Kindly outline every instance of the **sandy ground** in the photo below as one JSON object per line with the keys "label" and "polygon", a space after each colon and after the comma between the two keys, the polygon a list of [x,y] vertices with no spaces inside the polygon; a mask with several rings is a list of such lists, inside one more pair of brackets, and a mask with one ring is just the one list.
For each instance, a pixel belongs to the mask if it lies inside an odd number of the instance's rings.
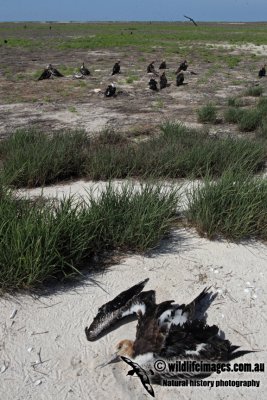
{"label": "sandy ground", "polygon": [[[257,349],[262,351],[244,356],[239,362],[266,362],[266,280],[267,246],[258,242],[252,242],[240,245],[219,241],[212,242],[197,236],[193,230],[187,231],[182,229],[173,232],[172,237],[163,241],[157,249],[144,256],[131,255],[125,257],[121,263],[112,266],[102,274],[95,276],[99,285],[93,285],[89,275],[80,285],[73,287],[62,286],[57,290],[41,296],[29,295],[1,298],[0,341],[0,398],[6,400],[72,400],[83,399],[95,400],[146,399],[150,397],[144,390],[137,378],[125,376],[129,368],[121,363],[100,369],[95,367],[107,360],[113,352],[117,342],[124,338],[134,339],[136,322],[124,325],[93,343],[86,341],[84,328],[90,324],[99,306],[108,301],[127,288],[145,278],[150,277],[146,289],[156,289],[158,302],[173,298],[179,303],[191,301],[205,286],[210,286],[220,294],[208,312],[208,324],[217,324],[229,340],[245,349]],[[266,377],[263,373],[244,373],[238,372],[211,376],[210,381],[249,380],[260,381],[260,388],[167,388],[153,385],[157,399],[173,400],[178,398],[196,400],[226,399],[251,400],[250,398],[265,399]],[[89,184],[78,182],[71,186],[63,185],[45,189],[45,195],[61,196],[70,192],[83,195]],[[39,195],[38,190],[33,190],[30,195]]]}

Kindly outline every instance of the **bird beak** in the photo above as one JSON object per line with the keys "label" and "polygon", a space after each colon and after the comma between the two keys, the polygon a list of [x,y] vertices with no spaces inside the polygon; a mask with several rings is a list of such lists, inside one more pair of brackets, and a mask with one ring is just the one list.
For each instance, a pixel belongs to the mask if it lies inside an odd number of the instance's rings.
{"label": "bird beak", "polygon": [[113,354],[111,359],[107,362],[104,363],[97,366],[96,368],[102,368],[110,364],[115,363],[121,361],[120,357],[117,352]]}

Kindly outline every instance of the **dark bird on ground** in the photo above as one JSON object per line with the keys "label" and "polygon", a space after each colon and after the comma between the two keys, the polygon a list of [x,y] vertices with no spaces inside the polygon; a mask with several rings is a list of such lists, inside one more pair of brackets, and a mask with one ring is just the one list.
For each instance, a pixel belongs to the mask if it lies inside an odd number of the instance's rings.
{"label": "dark bird on ground", "polygon": [[135,363],[128,358],[123,356],[121,356],[121,359],[126,363],[132,367],[132,370],[128,371],[127,375],[129,376],[133,376],[135,374],[138,376],[143,386],[152,397],[155,397],[154,391],[152,386],[151,386],[149,378],[145,370],[136,363]]}
{"label": "dark bird on ground", "polygon": [[155,67],[154,65],[155,61],[152,61],[147,67],[147,73],[153,73],[157,75],[156,70],[155,72]]}
{"label": "dark bird on ground", "polygon": [[165,73],[164,71],[160,77],[160,89],[166,88],[167,86],[167,79]]}
{"label": "dark bird on ground", "polygon": [[192,23],[196,26],[198,26],[196,22],[191,18],[187,16],[184,15],[184,17],[188,19],[192,22],[194,22]]}
{"label": "dark bird on ground", "polygon": [[183,72],[179,72],[176,77],[176,86],[184,85],[183,84],[184,80],[184,76]]}
{"label": "dark bird on ground", "polygon": [[120,73],[120,61],[118,61],[114,64],[112,74],[113,75]]}
{"label": "dark bird on ground", "polygon": [[53,76],[59,77],[63,77],[63,76],[57,69],[52,66],[52,64],[49,64],[44,70],[40,77],[39,76],[38,80],[48,79],[52,77]]}
{"label": "dark bird on ground", "polygon": [[186,60],[184,60],[180,65],[175,73],[176,74],[177,74],[182,71],[186,71],[188,67],[188,64]]}
{"label": "dark bird on ground", "polygon": [[90,75],[90,73],[89,69],[84,66],[84,61],[81,67],[80,66],[80,71],[82,75],[86,76]]}
{"label": "dark bird on ground", "polygon": [[110,84],[105,91],[104,94],[107,97],[115,97],[116,91],[116,86],[115,88],[114,84]]}
{"label": "dark bird on ground", "polygon": [[[163,371],[156,368],[156,360],[162,360],[166,362],[188,361],[204,362],[210,365],[222,362],[226,363],[253,351],[247,350],[238,350],[239,346],[232,345],[229,341],[219,336],[219,328],[214,325],[209,327],[206,323],[206,311],[217,295],[206,288],[189,304],[173,304],[175,300],[168,300],[156,305],[155,290],[143,291],[148,279],[145,280],[122,292],[112,300],[100,307],[97,314],[89,328],[85,328],[86,337],[90,341],[96,340],[126,317],[134,315],[138,318],[135,340],[122,339],[116,347],[116,351],[111,360],[102,365],[102,367],[114,362],[120,361],[122,356],[130,359],[145,371],[152,383],[159,383],[163,379],[200,379],[212,375],[213,369],[201,371],[195,369],[182,372],[167,369]],[[130,370],[130,375],[134,374]]]}
{"label": "dark bird on ground", "polygon": [[47,66],[42,73],[38,79],[39,80],[49,79],[52,75],[52,73],[49,67],[50,66]]}
{"label": "dark bird on ground", "polygon": [[154,91],[158,91],[157,82],[155,79],[151,78],[148,84],[150,89]]}
{"label": "dark bird on ground", "polygon": [[259,71],[258,75],[261,79],[261,77],[265,77],[266,75],[266,67],[265,69],[266,65],[264,65]]}
{"label": "dark bird on ground", "polygon": [[9,42],[5,39],[4,42],[6,44]]}
{"label": "dark bird on ground", "polygon": [[159,68],[160,69],[166,69],[167,68],[165,60],[163,60],[160,65]]}

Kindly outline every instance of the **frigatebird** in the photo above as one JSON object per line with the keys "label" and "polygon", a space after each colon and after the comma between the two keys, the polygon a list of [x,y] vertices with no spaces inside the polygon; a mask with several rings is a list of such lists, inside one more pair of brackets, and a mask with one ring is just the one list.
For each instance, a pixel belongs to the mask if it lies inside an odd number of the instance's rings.
{"label": "frigatebird", "polygon": [[184,15],[184,17],[188,19],[192,22],[194,22],[192,23],[196,26],[198,26],[196,22],[190,17]]}
{"label": "frigatebird", "polygon": [[210,326],[206,324],[206,316],[205,312],[211,303],[216,297],[217,293],[209,292],[210,288],[205,288],[190,304],[173,304],[174,300],[168,300],[156,305],[155,290],[143,291],[148,279],[141,282],[122,292],[112,300],[100,307],[96,316],[90,326],[85,329],[87,340],[92,341],[97,339],[111,327],[116,325],[121,320],[132,315],[136,315],[138,319],[135,340],[124,339],[120,341],[116,347],[116,351],[110,360],[102,366],[122,360],[128,363],[122,356],[139,365],[131,365],[135,371],[130,371],[131,376],[140,366],[146,373],[152,383],[160,383],[162,379],[202,379],[212,374],[213,369],[202,371],[198,370],[182,372],[178,371],[164,370],[156,368],[156,360],[167,362],[172,361],[195,361],[199,363],[204,362],[210,364],[231,361],[253,351],[249,350],[238,350],[239,346],[232,345],[230,341],[219,337],[219,328],[215,325]]}

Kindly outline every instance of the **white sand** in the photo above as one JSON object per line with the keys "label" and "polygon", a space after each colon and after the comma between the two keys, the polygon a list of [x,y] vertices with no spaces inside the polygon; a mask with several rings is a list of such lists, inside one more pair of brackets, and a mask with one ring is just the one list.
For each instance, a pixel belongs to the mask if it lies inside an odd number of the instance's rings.
{"label": "white sand", "polygon": [[[158,302],[172,298],[179,302],[189,302],[206,286],[211,286],[221,293],[210,309],[208,315],[208,323],[218,325],[225,333],[226,338],[245,349],[259,349],[263,351],[241,357],[238,362],[266,362],[266,281],[267,245],[256,242],[245,245],[238,245],[220,241],[211,242],[197,236],[193,231],[177,230],[170,239],[163,242],[158,250],[145,257],[133,255],[124,258],[121,264],[115,265],[97,277],[100,286],[91,285],[88,277],[81,285],[73,289],[64,288],[59,292],[36,298],[29,295],[20,295],[16,297],[0,298],[1,309],[0,328],[0,372],[0,400],[98,400],[149,399],[138,378],[125,376],[129,368],[122,363],[95,370],[96,366],[106,361],[112,353],[117,342],[124,338],[134,338],[136,322],[126,324],[96,342],[87,342],[83,329],[90,324],[99,306],[115,297],[118,293],[145,278],[150,278],[146,288],[156,290]],[[178,399],[203,400],[221,399],[250,400],[254,398],[261,400],[266,399],[266,379],[262,373],[223,373],[219,375],[214,375],[208,380],[260,380],[260,388],[165,388],[154,385],[156,398],[170,400]],[[32,363],[39,360],[38,353],[40,349],[43,363],[33,367]],[[53,195],[60,190],[54,188]]]}

